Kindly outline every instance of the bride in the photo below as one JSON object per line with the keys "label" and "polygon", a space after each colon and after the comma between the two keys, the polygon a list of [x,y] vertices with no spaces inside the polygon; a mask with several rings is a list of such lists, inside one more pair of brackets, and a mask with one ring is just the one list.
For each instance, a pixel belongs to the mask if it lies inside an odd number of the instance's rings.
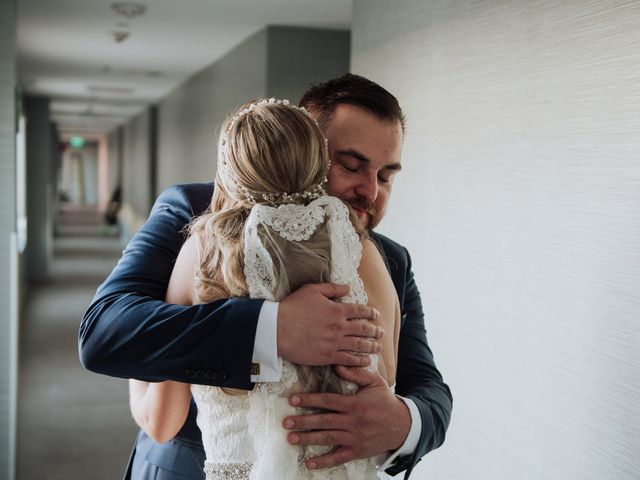
{"label": "bride", "polygon": [[[381,313],[377,321],[384,331],[382,351],[372,357],[371,368],[376,369],[392,387],[395,382],[399,313],[398,299],[381,255],[349,209],[341,200],[327,195],[324,188],[330,163],[326,140],[315,122],[306,111],[285,101],[270,99],[246,104],[224,122],[220,135],[215,188],[209,211],[192,221],[189,235],[176,261],[166,295],[167,302],[188,305],[210,302],[215,299],[242,296],[278,301],[304,284],[327,282],[350,285],[350,294],[341,300],[372,305]],[[206,454],[204,469],[207,480],[238,479],[262,480],[281,479],[375,479],[380,458],[360,459],[326,470],[310,470],[305,467],[305,459],[327,453],[328,447],[295,447],[288,444],[281,419],[301,412],[287,403],[291,393],[306,391],[353,393],[358,387],[341,379],[331,367],[306,367],[282,361],[282,378],[278,382],[258,383],[251,392],[201,385],[190,385],[169,381],[154,384],[130,379],[132,413],[139,426],[156,441],[163,442],[173,438],[184,424],[192,394],[198,408],[198,425],[201,430]]]}

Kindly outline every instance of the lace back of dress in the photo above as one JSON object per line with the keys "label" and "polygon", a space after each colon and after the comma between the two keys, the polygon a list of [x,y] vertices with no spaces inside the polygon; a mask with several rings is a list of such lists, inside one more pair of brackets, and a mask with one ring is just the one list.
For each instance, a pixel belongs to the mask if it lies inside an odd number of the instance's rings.
{"label": "lace back of dress", "polygon": [[[366,294],[357,272],[361,257],[360,239],[351,223],[348,210],[340,200],[326,196],[315,200],[306,206],[289,204],[275,208],[258,205],[253,208],[245,226],[245,274],[251,297],[277,301],[304,284],[328,281],[350,285],[350,294],[343,301],[366,303]],[[316,447],[296,450],[286,442],[286,433],[281,426],[283,416],[300,413],[288,405],[288,396],[295,391],[324,391],[346,393],[355,393],[356,386],[340,379],[331,367],[300,367],[283,360],[283,376],[281,382],[257,384],[250,396],[251,407],[248,416],[250,433],[256,450],[256,460],[250,476],[251,480],[282,479],[375,479],[375,465],[369,460],[360,460],[332,470],[310,471],[305,468],[301,460],[327,452],[327,447]]]}

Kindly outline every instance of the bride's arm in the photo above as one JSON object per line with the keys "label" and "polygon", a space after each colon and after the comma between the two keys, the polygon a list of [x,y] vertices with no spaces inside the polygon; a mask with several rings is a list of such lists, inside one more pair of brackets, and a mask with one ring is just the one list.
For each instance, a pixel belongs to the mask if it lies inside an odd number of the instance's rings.
{"label": "bride's arm", "polygon": [[400,326],[400,313],[399,302],[394,285],[379,251],[371,240],[365,239],[362,243],[362,259],[358,271],[368,297],[368,304],[380,310],[381,316],[378,322],[385,332],[382,341],[382,351],[380,355],[384,369],[379,368],[381,374],[387,381],[389,385],[395,384],[397,357],[397,349]]}
{"label": "bride's arm", "polygon": [[186,421],[191,396],[189,384],[171,381],[152,383],[131,379],[129,383],[130,407],[132,415],[139,427],[156,442],[163,443],[168,441],[175,437]]}
{"label": "bride's arm", "polygon": [[[130,409],[133,417],[140,428],[156,442],[163,443],[173,438],[183,426],[188,414],[191,397],[189,384],[172,381],[153,383],[129,379]],[[195,272],[197,257],[197,245],[192,236],[184,244],[179,254],[172,272],[166,296],[166,302],[183,305],[193,305],[196,299],[195,288]]]}

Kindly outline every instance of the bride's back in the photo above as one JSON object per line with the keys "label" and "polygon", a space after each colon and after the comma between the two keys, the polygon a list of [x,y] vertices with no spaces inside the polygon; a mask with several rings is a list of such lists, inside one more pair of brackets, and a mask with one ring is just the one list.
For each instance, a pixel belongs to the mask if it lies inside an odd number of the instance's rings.
{"label": "bride's back", "polygon": [[[326,196],[324,188],[329,167],[327,143],[317,125],[303,110],[275,101],[261,101],[249,104],[225,122],[220,135],[216,185],[210,211],[192,223],[191,233],[198,241],[199,249],[197,293],[200,301],[239,295],[278,301],[304,284],[326,282],[349,284],[352,292],[351,301],[366,302],[366,294],[357,272],[361,251],[360,238],[353,225],[348,207],[338,199]],[[227,394],[218,388],[194,385],[191,390],[198,405],[198,423],[202,431],[207,458],[205,469],[208,479],[245,478],[253,467],[252,478],[350,478],[354,472],[369,479],[375,474],[375,466],[367,460],[354,462],[333,472],[310,472],[303,467],[297,456],[306,454],[288,445],[280,423],[283,416],[297,413],[288,403],[288,397],[294,390],[344,392],[350,387],[336,375],[332,367],[301,367],[285,361],[280,382],[257,384],[250,394]],[[323,447],[316,451],[310,450],[305,453],[323,453],[327,450]],[[227,445],[220,451],[220,443]]]}

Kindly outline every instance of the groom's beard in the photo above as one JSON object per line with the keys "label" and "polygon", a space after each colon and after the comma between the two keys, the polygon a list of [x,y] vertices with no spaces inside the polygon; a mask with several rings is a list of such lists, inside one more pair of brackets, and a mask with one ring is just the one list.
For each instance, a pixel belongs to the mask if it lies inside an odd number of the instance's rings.
{"label": "groom's beard", "polygon": [[381,219],[376,208],[361,198],[357,197],[358,198],[346,199],[342,199],[351,206],[355,213],[362,223],[365,228],[372,229],[379,224]]}

